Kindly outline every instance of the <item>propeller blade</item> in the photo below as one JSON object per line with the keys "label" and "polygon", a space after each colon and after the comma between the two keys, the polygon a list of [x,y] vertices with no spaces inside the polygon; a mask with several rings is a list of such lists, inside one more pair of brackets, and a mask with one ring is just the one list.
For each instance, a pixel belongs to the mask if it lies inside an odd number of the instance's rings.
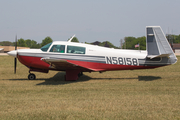
{"label": "propeller blade", "polygon": [[16,74],[16,70],[17,62],[17,58],[14,58],[14,74]]}
{"label": "propeller blade", "polygon": [[[14,61],[14,74],[16,74],[16,70],[17,62],[17,58],[15,56]],[[15,43],[15,50],[17,50],[17,36],[16,34]]]}
{"label": "propeller blade", "polygon": [[15,50],[17,50],[17,36],[16,34],[15,43]]}

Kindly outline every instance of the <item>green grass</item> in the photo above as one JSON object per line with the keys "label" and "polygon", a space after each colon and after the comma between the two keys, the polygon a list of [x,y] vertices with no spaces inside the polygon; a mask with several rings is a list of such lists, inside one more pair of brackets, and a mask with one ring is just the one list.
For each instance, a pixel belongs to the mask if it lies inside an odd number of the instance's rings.
{"label": "green grass", "polygon": [[145,120],[180,119],[180,61],[173,65],[155,69],[127,71],[115,71],[105,72],[101,74],[96,72],[92,73],[85,73],[79,80],[74,82],[70,81],[64,81],[64,72],[51,71],[47,74],[41,73],[36,73],[37,80],[27,80],[28,70],[26,67],[19,63],[17,69],[17,74],[13,74],[13,58],[8,56],[0,56],[0,119],[3,120],[13,119],[22,120],[26,119],[31,120],[42,120],[46,119],[50,120],[69,119],[115,119],[139,119]]}

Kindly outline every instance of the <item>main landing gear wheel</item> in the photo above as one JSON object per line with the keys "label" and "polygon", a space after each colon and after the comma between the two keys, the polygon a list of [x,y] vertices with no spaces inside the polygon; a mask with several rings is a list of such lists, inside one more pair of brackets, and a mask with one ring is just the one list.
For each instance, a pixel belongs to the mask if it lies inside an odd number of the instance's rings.
{"label": "main landing gear wheel", "polygon": [[28,79],[31,80],[35,80],[36,78],[35,74],[31,73],[28,75]]}

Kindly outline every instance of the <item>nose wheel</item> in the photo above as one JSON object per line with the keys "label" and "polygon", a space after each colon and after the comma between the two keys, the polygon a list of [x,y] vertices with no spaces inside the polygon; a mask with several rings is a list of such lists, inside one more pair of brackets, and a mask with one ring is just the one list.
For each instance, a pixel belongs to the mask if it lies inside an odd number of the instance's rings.
{"label": "nose wheel", "polygon": [[31,73],[28,75],[28,79],[31,80],[35,80],[36,78],[35,74]]}

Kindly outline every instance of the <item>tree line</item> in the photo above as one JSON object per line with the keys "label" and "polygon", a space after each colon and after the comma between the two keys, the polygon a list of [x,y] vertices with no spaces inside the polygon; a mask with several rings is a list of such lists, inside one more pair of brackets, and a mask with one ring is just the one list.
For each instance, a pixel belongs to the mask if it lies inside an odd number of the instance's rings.
{"label": "tree line", "polygon": [[[133,49],[146,50],[146,37],[144,36],[142,37],[137,37],[139,38],[131,37],[126,37],[124,38],[124,42],[122,46],[122,49]],[[135,45],[139,45],[139,47],[135,47]]]}
{"label": "tree line", "polygon": [[[138,38],[132,37],[125,37],[124,40],[122,47],[122,49],[133,49],[146,50],[146,37],[144,36],[140,37],[136,37]],[[177,35],[167,34],[166,37],[170,44],[177,43],[179,43],[180,45],[180,35]],[[139,45],[139,47],[135,47],[135,45]]]}
{"label": "tree line", "polygon": [[[140,37],[126,37],[125,36],[124,41],[120,41],[122,42],[122,45],[119,47],[115,46],[111,43],[108,41],[101,42],[97,41],[92,43],[88,43],[86,42],[84,43],[89,44],[101,46],[112,48],[119,49],[133,49],[146,50],[146,37],[144,36]],[[53,41],[49,36],[47,37],[46,38],[42,40],[42,43],[38,43],[34,40],[27,39],[25,40],[22,38],[18,39],[17,44],[17,46],[22,47],[36,48],[40,48],[45,45],[49,43],[53,42]],[[175,43],[180,43],[180,35],[173,35],[170,34],[166,35],[166,36],[170,44]],[[14,46],[15,44],[15,42],[3,41],[1,43],[0,41],[0,45],[3,46]],[[79,41],[77,37],[74,37],[72,40],[72,42],[79,42]],[[135,45],[139,45],[139,47],[135,47]]]}
{"label": "tree line", "polygon": [[[46,38],[42,40],[42,43],[38,43],[34,40],[28,39],[24,40],[23,38],[18,39],[17,42],[17,46],[22,47],[36,48],[40,48],[45,45],[52,42],[53,41],[50,37],[46,37]],[[15,42],[3,41],[1,43],[0,41],[0,45],[3,46],[15,46]]]}
{"label": "tree line", "polygon": [[[38,43],[34,40],[28,39],[24,40],[23,38],[18,39],[17,42],[17,46],[22,47],[36,48],[40,48],[45,45],[54,41],[49,37],[46,37],[46,38],[42,40],[42,43]],[[91,43],[84,42],[87,44],[89,44],[101,46],[113,48],[119,48],[113,45],[113,44],[108,41],[104,41],[106,42],[98,42],[98,44],[95,44],[95,42]],[[0,41],[0,45],[3,46],[15,46],[15,42],[3,41],[1,43]],[[78,42],[79,44],[79,41],[77,37],[74,37],[72,40],[72,42]]]}

